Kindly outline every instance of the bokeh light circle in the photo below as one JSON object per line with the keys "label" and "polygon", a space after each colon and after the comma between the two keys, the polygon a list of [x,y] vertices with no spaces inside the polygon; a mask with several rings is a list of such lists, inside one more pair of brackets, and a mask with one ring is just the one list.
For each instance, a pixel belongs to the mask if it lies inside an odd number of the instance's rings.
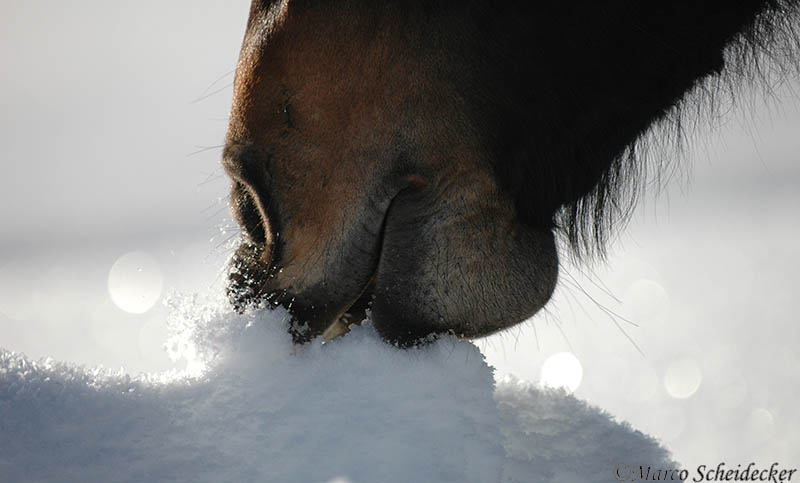
{"label": "bokeh light circle", "polygon": [[161,296],[163,281],[160,266],[154,258],[142,251],[134,251],[121,256],[111,267],[108,278],[108,292],[114,304],[122,310],[130,313],[139,314],[144,313],[151,309]]}
{"label": "bokeh light circle", "polygon": [[570,392],[574,392],[579,386],[582,380],[583,374],[582,366],[578,358],[573,354],[569,352],[559,352],[548,357],[543,364],[540,373],[540,384],[545,387],[556,388],[563,388]]}
{"label": "bokeh light circle", "polygon": [[664,287],[657,282],[649,279],[639,279],[632,283],[625,292],[622,298],[627,315],[633,320],[638,323],[656,320],[665,316],[669,313],[670,305],[670,299]]}
{"label": "bokeh light circle", "polygon": [[685,399],[690,397],[695,394],[699,387],[703,377],[701,369],[695,360],[690,358],[683,358],[672,362],[668,367],[664,376],[664,386],[671,397],[678,399]]}
{"label": "bokeh light circle", "polygon": [[747,420],[748,437],[752,443],[758,443],[769,440],[773,436],[775,428],[775,419],[772,413],[767,408],[757,408],[751,412]]}
{"label": "bokeh light circle", "polygon": [[682,407],[669,404],[657,404],[649,410],[648,417],[640,423],[640,429],[647,433],[657,436],[660,440],[668,442],[675,440],[683,434],[687,426],[687,418]]}

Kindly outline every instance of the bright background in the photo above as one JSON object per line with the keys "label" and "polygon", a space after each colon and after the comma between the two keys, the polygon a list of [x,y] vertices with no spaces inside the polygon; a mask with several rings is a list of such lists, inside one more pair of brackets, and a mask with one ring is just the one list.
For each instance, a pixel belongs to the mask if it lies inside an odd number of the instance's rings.
{"label": "bright background", "polygon": [[[227,183],[218,164],[231,94],[230,86],[249,2],[141,1],[21,2],[2,0],[0,8],[0,347],[36,358],[47,357],[90,365],[101,364],[133,373],[178,367],[161,348],[167,334],[164,301],[171,292],[221,292],[224,264],[237,233],[228,216]],[[578,396],[662,440],[688,469],[700,464],[745,465],[751,461],[800,466],[800,330],[794,304],[800,270],[800,107],[797,82],[779,86],[768,104],[747,99],[714,130],[701,127],[684,161],[692,173],[690,182],[674,180],[660,196],[646,198],[604,265],[564,267],[560,289],[545,314],[504,334],[477,342],[499,374],[572,383]]]}

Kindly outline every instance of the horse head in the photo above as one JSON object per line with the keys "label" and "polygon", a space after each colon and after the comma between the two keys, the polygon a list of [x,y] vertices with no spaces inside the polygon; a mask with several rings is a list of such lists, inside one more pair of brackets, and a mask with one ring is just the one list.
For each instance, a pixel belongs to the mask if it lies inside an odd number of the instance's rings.
{"label": "horse head", "polygon": [[386,340],[408,346],[430,334],[451,332],[461,337],[479,337],[507,328],[535,314],[548,302],[558,279],[557,232],[576,245],[602,244],[606,227],[624,215],[644,168],[632,153],[638,139],[667,117],[698,84],[724,70],[730,45],[755,45],[797,9],[797,1],[681,1],[652,3],[627,0],[604,2],[371,1],[253,0],[239,61],[223,164],[233,182],[231,206],[246,235],[232,262],[230,294],[238,308],[263,300],[286,307],[293,316],[295,341],[306,341],[342,321],[362,318],[367,306],[377,329]]}

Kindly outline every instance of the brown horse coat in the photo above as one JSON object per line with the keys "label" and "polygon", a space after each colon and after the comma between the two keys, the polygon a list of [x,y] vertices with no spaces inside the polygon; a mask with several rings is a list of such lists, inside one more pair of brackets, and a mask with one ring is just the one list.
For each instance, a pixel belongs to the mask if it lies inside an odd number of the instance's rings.
{"label": "brown horse coat", "polygon": [[721,88],[708,79],[741,79],[764,54],[789,62],[797,51],[798,0],[695,1],[645,2],[639,0],[514,2],[462,1],[283,0],[253,2],[236,75],[234,98],[223,163],[233,182],[232,207],[247,236],[233,262],[230,293],[237,307],[262,300],[288,308],[295,318],[292,330],[299,342],[320,334],[335,321],[361,317],[369,305],[374,324],[386,339],[406,346],[432,333],[452,332],[465,338],[487,335],[530,317],[546,304],[557,282],[558,266],[555,233],[564,233],[575,248],[601,247],[607,228],[625,215],[641,184],[645,161],[636,154],[644,135],[656,125],[669,125],[690,94],[706,87],[710,97]]}

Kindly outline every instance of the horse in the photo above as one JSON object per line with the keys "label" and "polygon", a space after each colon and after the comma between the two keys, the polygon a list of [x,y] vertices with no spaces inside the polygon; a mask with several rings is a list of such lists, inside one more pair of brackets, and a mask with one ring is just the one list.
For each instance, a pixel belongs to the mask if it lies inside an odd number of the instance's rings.
{"label": "horse", "polygon": [[533,316],[548,303],[558,280],[560,238],[575,254],[602,255],[610,233],[625,220],[645,184],[647,170],[660,169],[670,161],[644,154],[652,140],[681,135],[688,108],[735,91],[739,83],[759,79],[766,65],[789,71],[798,60],[800,0],[552,1],[485,1],[253,0],[235,76],[233,102],[221,163],[232,181],[231,208],[244,236],[230,263],[228,294],[237,311],[251,306],[284,307],[291,315],[290,330],[296,343],[338,335],[367,315],[385,341],[408,348],[443,333],[471,339],[501,331]]}

